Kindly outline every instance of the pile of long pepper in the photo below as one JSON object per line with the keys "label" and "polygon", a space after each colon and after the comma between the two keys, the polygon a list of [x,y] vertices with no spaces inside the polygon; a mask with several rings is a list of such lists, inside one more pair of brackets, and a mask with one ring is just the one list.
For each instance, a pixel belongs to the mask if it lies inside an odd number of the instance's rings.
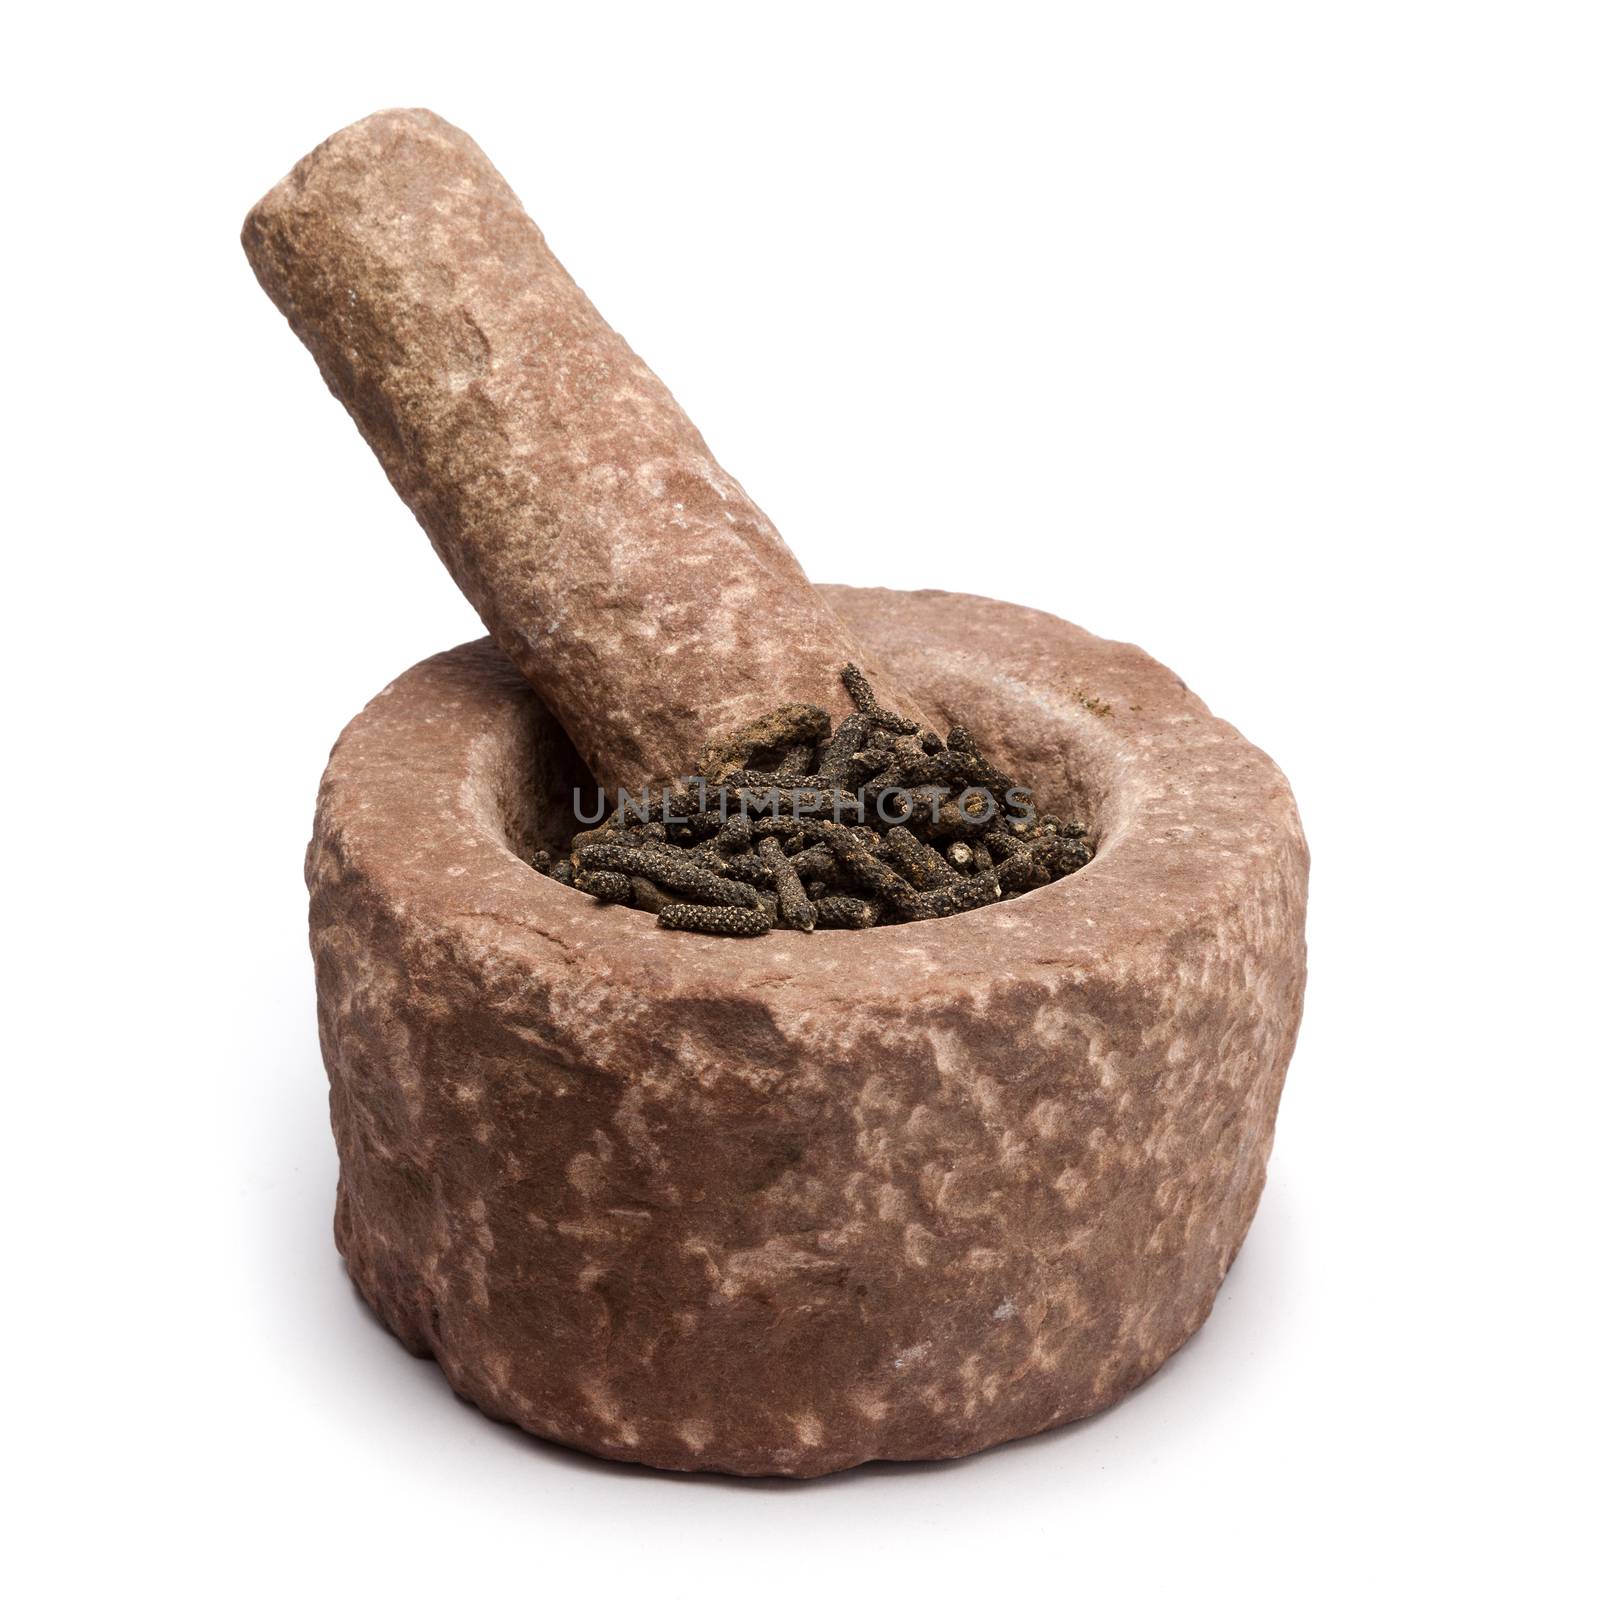
{"label": "pile of long pepper", "polygon": [[856,709],[833,730],[827,711],[806,703],[783,705],[706,747],[689,782],[621,802],[599,826],[578,833],[558,860],[541,851],[533,861],[539,870],[598,899],[655,913],[665,929],[751,937],[774,929],[861,928],[941,917],[1010,899],[1081,869],[1093,856],[1083,828],[1035,810],[1031,792],[990,763],[965,728],[953,726],[944,737],[883,707],[859,669],[847,664],[841,674]]}

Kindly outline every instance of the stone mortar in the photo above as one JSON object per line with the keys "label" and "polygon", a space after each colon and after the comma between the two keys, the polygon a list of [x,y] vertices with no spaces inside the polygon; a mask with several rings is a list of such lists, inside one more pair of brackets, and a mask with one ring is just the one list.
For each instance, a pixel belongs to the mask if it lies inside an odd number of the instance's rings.
{"label": "stone mortar", "polygon": [[489,640],[432,657],[391,684],[344,731],[324,777],[307,865],[321,1032],[341,1167],[335,1235],[357,1285],[388,1327],[489,1415],[594,1454],[674,1469],[812,1477],[868,1460],[954,1457],[1097,1412],[1139,1385],[1201,1325],[1255,1212],[1302,1000],[1307,854],[1290,788],[1275,766],[1149,656],[1037,612],[965,596],[828,588],[827,600],[948,721],[961,720],[1050,807],[1088,825],[1098,853],[1078,874],[1015,901],[933,923],[731,941],[665,932],[637,910],[598,904],[527,867],[532,849],[558,843],[584,770],[555,720]]}

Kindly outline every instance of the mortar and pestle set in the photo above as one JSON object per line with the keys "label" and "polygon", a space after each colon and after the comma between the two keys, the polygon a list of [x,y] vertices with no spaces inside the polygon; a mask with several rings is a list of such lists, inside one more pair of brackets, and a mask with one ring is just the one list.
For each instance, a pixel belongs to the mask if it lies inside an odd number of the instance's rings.
{"label": "mortar and pestle set", "polygon": [[[595,312],[474,142],[429,112],[371,116],[315,149],[249,213],[243,243],[260,282],[309,349],[492,635],[421,662],[382,691],[342,733],[323,777],[307,864],[320,1029],[341,1169],[334,1232],[353,1279],[384,1324],[487,1414],[590,1453],[672,1469],[812,1477],[869,1460],[954,1457],[1100,1411],[1149,1377],[1203,1322],[1255,1212],[1302,1002],[1307,854],[1290,788],[1277,768],[1150,656],[1039,612],[967,595],[812,586],[772,525],[718,464],[664,387]],[[706,740],[785,700],[850,712],[838,669],[860,661],[884,702],[928,724],[961,723],[1093,844],[1090,864],[1046,887],[946,919],[735,940],[672,932],[629,906],[603,905],[529,865],[571,836],[574,791],[632,789],[688,772]]]}

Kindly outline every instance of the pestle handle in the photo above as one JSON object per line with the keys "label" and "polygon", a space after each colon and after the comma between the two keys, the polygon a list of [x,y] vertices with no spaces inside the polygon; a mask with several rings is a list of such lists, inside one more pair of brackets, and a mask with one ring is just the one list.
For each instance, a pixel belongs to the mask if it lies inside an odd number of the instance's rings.
{"label": "pestle handle", "polygon": [[719,464],[665,387],[611,328],[560,265],[506,183],[471,138],[425,109],[381,112],[339,132],[311,153],[249,212],[241,241],[260,283],[306,345],[484,624],[560,721],[600,784],[632,786],[688,773],[703,743],[783,701],[814,702],[841,716],[850,706],[837,674],[846,659],[863,660],[888,706],[926,720],[846,634],[771,523]]}

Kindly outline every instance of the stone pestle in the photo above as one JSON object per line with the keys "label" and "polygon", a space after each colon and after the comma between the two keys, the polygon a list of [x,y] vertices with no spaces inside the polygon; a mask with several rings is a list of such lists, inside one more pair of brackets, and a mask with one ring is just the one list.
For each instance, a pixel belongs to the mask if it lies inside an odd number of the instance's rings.
{"label": "stone pestle", "polygon": [[700,747],[781,701],[818,703],[837,717],[851,709],[838,675],[846,659],[863,662],[888,706],[926,722],[925,714],[848,634],[767,518],[719,464],[666,388],[601,317],[554,256],[507,184],[470,137],[427,110],[382,111],[337,133],[305,158],[248,213],[241,242],[260,283],[303,341],[491,634],[555,715],[599,784],[633,788],[692,772]]}

